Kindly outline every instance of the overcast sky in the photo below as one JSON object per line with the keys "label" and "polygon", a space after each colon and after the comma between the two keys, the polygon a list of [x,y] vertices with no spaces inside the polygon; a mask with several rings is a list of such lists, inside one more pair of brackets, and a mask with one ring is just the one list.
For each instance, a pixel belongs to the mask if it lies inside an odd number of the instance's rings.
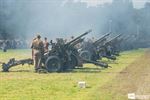
{"label": "overcast sky", "polygon": [[[113,1],[111,0],[74,0],[75,2],[79,2],[79,1],[83,2],[87,2],[88,4],[88,6],[95,6],[99,4],[103,4],[108,2],[108,3]],[[150,0],[132,0],[134,4],[134,7],[137,8],[142,8],[144,6],[145,2],[150,2]],[[64,0],[67,1],[69,0]]]}

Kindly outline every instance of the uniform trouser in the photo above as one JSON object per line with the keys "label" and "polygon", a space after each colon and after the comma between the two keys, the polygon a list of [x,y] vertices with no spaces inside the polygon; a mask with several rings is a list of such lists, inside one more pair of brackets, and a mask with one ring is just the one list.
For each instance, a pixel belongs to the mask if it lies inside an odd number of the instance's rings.
{"label": "uniform trouser", "polygon": [[41,67],[41,52],[38,50],[34,50],[34,65],[35,69],[37,69]]}

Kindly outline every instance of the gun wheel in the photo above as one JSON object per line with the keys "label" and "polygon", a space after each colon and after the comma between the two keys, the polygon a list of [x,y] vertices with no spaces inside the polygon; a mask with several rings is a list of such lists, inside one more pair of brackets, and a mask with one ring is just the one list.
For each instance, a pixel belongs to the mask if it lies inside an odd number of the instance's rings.
{"label": "gun wheel", "polygon": [[89,51],[81,51],[80,56],[81,57],[84,59],[91,60],[91,55]]}
{"label": "gun wheel", "polygon": [[52,56],[48,57],[48,58],[45,63],[45,66],[49,73],[50,72],[57,72],[61,71],[61,64],[60,59],[56,56]]}

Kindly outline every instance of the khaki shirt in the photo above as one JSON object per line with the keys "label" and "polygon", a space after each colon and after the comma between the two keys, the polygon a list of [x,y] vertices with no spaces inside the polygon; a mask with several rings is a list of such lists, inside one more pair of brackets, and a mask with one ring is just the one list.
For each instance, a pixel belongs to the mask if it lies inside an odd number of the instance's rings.
{"label": "khaki shirt", "polygon": [[35,50],[43,51],[44,50],[44,46],[43,41],[39,39],[34,39],[36,40],[33,40],[31,48]]}

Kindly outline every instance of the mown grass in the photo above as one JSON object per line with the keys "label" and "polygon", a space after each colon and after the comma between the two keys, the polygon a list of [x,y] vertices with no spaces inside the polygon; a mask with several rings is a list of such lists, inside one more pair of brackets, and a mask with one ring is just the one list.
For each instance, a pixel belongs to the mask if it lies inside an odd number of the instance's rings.
{"label": "mown grass", "polygon": [[[73,70],[72,72],[62,73],[56,73],[42,74],[34,73],[33,66],[27,66],[29,65],[13,67],[10,71],[12,72],[6,73],[0,72],[0,100],[113,100],[111,92],[110,93],[104,93],[106,92],[101,93],[101,89],[100,91],[99,88],[112,81],[115,76],[119,74],[120,70],[121,71],[132,62],[139,57],[144,54],[145,50],[141,49],[137,50],[129,51],[121,53],[121,56],[114,62],[110,62],[108,61],[112,67],[113,68],[103,69],[101,68],[92,64],[86,64],[85,63],[84,68],[78,69]],[[9,58],[13,58],[14,57],[17,59],[30,58],[31,56],[31,50],[10,50],[6,53],[2,53],[4,52],[0,51],[0,61],[8,61]],[[87,84],[87,88],[83,89],[80,89],[77,85],[78,80],[79,81],[85,81]],[[114,90],[109,90],[112,91]]]}

